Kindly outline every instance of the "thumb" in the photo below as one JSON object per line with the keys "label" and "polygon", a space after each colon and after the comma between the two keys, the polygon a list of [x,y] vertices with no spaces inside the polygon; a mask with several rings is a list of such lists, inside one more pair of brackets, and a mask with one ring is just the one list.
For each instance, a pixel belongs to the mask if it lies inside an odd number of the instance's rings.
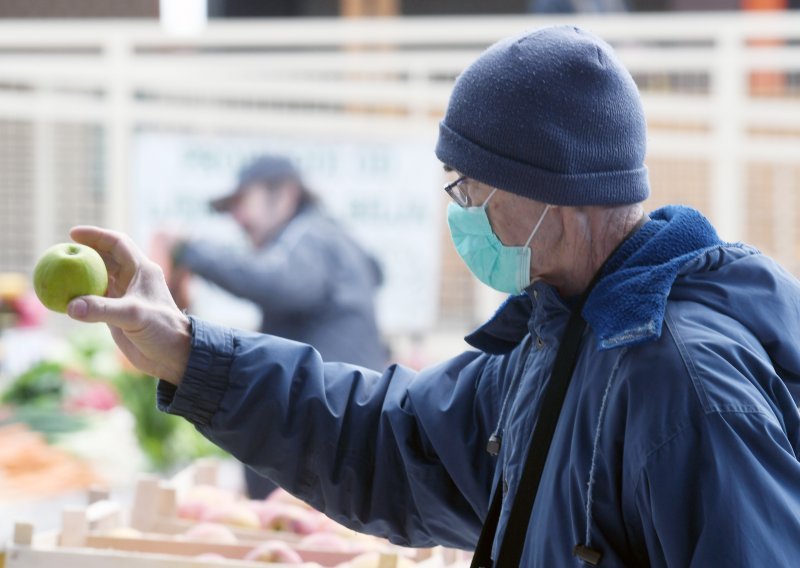
{"label": "thumb", "polygon": [[70,317],[76,320],[84,322],[102,322],[123,329],[129,329],[137,325],[140,318],[140,310],[129,300],[122,298],[113,298],[98,296],[84,296],[72,300],[68,305],[67,312]]}

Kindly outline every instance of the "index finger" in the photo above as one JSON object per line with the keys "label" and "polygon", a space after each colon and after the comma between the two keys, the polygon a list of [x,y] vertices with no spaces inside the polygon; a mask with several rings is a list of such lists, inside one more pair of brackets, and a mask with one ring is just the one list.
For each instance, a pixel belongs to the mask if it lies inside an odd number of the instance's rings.
{"label": "index finger", "polygon": [[70,231],[70,237],[77,242],[91,247],[98,251],[103,256],[107,255],[119,265],[121,275],[126,282],[131,278],[144,259],[144,255],[127,235],[114,231],[93,226],[75,226]]}

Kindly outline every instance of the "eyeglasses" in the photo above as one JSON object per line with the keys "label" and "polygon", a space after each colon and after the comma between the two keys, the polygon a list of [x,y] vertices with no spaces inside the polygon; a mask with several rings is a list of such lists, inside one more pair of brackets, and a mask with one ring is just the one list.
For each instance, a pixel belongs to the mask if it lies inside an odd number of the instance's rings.
{"label": "eyeglasses", "polygon": [[469,195],[461,185],[468,179],[467,176],[462,176],[454,181],[445,185],[443,189],[456,204],[463,208],[466,208],[470,206],[471,202]]}

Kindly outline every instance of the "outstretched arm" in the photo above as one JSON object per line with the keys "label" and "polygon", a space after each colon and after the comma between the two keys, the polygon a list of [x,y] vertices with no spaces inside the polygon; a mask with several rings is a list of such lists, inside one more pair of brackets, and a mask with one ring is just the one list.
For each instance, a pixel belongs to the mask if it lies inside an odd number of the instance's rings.
{"label": "outstretched arm", "polygon": [[138,369],[163,379],[159,386],[159,407],[189,419],[211,440],[337,520],[359,530],[385,536],[399,543],[421,546],[440,544],[468,548],[474,545],[487,509],[496,463],[483,448],[496,421],[501,391],[517,353],[497,358],[469,352],[418,374],[396,366],[382,373],[350,365],[323,362],[316,351],[309,346],[265,335],[243,333],[188,318],[174,305],[159,267],[147,259],[125,235],[91,227],[74,228],[72,238],[101,252],[111,274],[108,297],[87,296],[71,301],[68,313],[77,320],[108,323],[117,344]]}
{"label": "outstretched arm", "polygon": [[324,363],[312,347],[270,336],[240,332],[194,319],[193,349],[185,377],[179,388],[164,382],[159,385],[160,408],[187,418],[208,438],[250,466],[336,520],[356,530],[386,537],[399,544],[419,546],[444,545],[473,548],[487,507],[496,462],[485,451],[486,441],[495,422],[500,377],[505,371],[505,361],[471,351],[419,373],[395,365],[382,373],[347,364]]}
{"label": "outstretched arm", "polygon": [[219,286],[235,296],[249,300],[255,303],[269,314],[288,314],[316,310],[327,299],[329,270],[326,260],[327,249],[323,243],[315,243],[310,235],[305,235],[290,243],[280,242],[264,250],[250,253],[220,244],[209,242],[189,242],[184,245],[179,262],[193,273]]}

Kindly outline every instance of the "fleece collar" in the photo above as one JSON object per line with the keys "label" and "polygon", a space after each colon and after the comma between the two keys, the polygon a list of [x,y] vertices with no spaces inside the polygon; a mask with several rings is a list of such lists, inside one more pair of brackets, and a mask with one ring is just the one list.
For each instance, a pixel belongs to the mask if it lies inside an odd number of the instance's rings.
{"label": "fleece collar", "polygon": [[[723,244],[710,222],[698,212],[687,207],[669,206],[650,213],[650,220],[623,242],[604,266],[599,280],[589,296],[583,310],[583,317],[598,337],[600,351],[652,341],[660,337],[667,300],[671,288],[681,267],[690,260],[707,251]],[[488,322],[464,339],[471,345],[490,354],[505,354],[519,344],[528,332],[528,324],[533,307],[530,295],[524,293],[509,298]]]}

